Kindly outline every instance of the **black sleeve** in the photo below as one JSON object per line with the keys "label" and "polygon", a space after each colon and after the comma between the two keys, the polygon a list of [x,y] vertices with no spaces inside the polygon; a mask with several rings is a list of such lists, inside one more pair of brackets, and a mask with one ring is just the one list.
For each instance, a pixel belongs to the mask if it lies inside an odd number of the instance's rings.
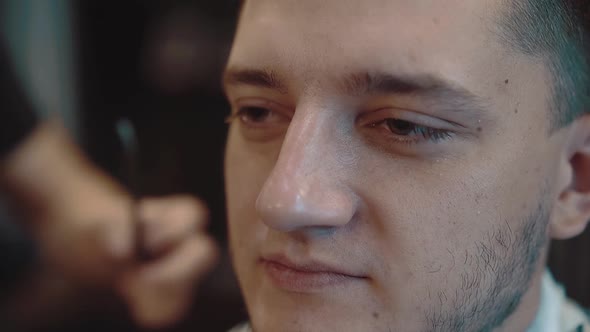
{"label": "black sleeve", "polygon": [[0,160],[31,133],[35,126],[37,121],[36,116],[23,91],[15,75],[12,67],[4,44],[0,37]]}

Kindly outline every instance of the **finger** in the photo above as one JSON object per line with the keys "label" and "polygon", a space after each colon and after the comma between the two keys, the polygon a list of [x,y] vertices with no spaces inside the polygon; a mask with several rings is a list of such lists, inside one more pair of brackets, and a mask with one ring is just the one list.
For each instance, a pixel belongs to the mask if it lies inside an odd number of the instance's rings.
{"label": "finger", "polygon": [[189,240],[174,252],[160,261],[131,270],[125,275],[120,284],[120,291],[128,303],[132,313],[137,322],[143,326],[152,328],[163,327],[180,319],[189,307],[193,294],[193,289],[197,283],[212,266],[217,256],[217,250],[212,240],[204,236],[198,236]]}
{"label": "finger", "polygon": [[205,206],[197,200],[189,196],[174,196],[176,197],[157,199],[143,199],[138,206],[138,212],[139,220],[142,224],[142,243],[148,252],[155,254],[165,251],[176,244],[193,235],[199,229],[203,229],[207,222],[208,216],[208,212]]}
{"label": "finger", "polygon": [[144,281],[135,281],[131,278],[128,282],[129,286],[127,296],[124,297],[128,303],[130,312],[137,324],[148,329],[157,329],[167,327],[180,321],[187,312],[190,307],[193,296],[192,292],[194,285],[159,285],[155,287]]}
{"label": "finger", "polygon": [[100,222],[97,222],[97,234],[106,254],[110,257],[113,262],[126,262],[133,256],[133,241],[134,225],[132,209],[132,203],[130,197],[123,197],[117,206],[104,214],[106,214]]}
{"label": "finger", "polygon": [[142,278],[156,284],[177,283],[185,281],[193,282],[201,277],[212,268],[218,257],[218,251],[214,242],[210,237],[203,234],[198,234],[188,239],[181,245],[168,255],[157,261],[140,267],[139,272]]}
{"label": "finger", "polygon": [[193,196],[187,195],[176,195],[157,198],[143,198],[138,202],[139,216],[148,220],[152,220],[160,218],[163,215],[169,215],[175,218],[186,219],[196,218],[200,220],[196,227],[204,227],[208,218],[208,210],[205,204]]}

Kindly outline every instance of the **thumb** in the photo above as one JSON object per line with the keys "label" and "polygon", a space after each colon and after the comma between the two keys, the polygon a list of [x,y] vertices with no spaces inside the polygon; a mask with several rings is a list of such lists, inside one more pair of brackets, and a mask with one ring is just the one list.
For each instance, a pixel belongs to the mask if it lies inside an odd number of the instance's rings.
{"label": "thumb", "polygon": [[180,320],[190,307],[193,299],[193,292],[196,285],[212,267],[217,258],[217,248],[211,239],[204,235],[197,235],[185,241],[181,246],[165,257],[153,263],[132,269],[123,275],[118,285],[119,291],[128,304],[132,314],[137,322],[141,325],[148,328],[158,328],[168,326]]}

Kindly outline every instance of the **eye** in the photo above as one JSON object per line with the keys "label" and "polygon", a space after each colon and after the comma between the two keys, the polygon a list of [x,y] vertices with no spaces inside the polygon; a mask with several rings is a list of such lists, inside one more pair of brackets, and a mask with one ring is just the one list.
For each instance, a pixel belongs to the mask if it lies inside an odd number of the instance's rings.
{"label": "eye", "polygon": [[227,123],[231,122],[237,119],[242,123],[249,126],[256,127],[265,126],[271,124],[281,123],[289,120],[286,116],[278,112],[272,110],[268,108],[259,106],[245,106],[239,108],[235,113],[229,116],[226,120]]}
{"label": "eye", "polygon": [[243,107],[238,110],[237,114],[240,119],[241,120],[246,123],[257,123],[266,121],[271,117],[273,113],[268,109],[261,107]]}
{"label": "eye", "polygon": [[416,125],[410,122],[402,120],[396,119],[387,119],[386,118],[385,123],[390,131],[394,134],[398,135],[405,136],[409,135],[416,130]]}
{"label": "eye", "polygon": [[434,142],[438,142],[452,137],[452,132],[448,130],[432,128],[414,123],[405,120],[393,118],[388,118],[378,122],[374,123],[370,126],[375,127],[380,126],[387,130],[391,135],[392,139],[405,143],[418,143],[423,140]]}
{"label": "eye", "polygon": [[291,120],[289,109],[277,103],[262,99],[244,99],[236,102],[231,115],[226,119],[226,123],[233,123],[234,121],[243,137],[247,141],[260,143],[273,141],[284,136]]}

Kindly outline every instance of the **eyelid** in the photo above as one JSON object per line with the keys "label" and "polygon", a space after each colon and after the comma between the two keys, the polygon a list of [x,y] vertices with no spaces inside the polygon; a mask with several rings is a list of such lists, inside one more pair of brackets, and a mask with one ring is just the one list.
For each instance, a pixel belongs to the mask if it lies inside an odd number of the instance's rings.
{"label": "eyelid", "polygon": [[447,130],[451,131],[457,129],[458,124],[411,110],[396,108],[384,108],[362,114],[357,119],[357,124],[361,126],[366,126],[383,121],[387,119],[396,119],[406,121],[416,125],[436,129]]}
{"label": "eyelid", "polygon": [[[245,114],[244,111],[250,108],[258,108],[268,110],[274,120],[275,124],[282,123],[288,123],[291,121],[292,115],[288,108],[282,105],[264,98],[243,97],[237,99],[231,103],[231,114],[225,118],[225,124],[231,124],[234,120],[239,119]],[[258,123],[249,121],[243,121],[242,119],[241,123],[248,127],[256,128],[260,129],[268,126],[270,123],[266,121]]]}
{"label": "eyelid", "polygon": [[287,117],[292,119],[292,113],[290,109],[286,106],[280,103],[263,98],[255,97],[242,97],[237,99],[236,99],[232,108],[232,113],[236,113],[239,109],[247,107],[255,107],[266,108],[274,112],[278,112]]}

